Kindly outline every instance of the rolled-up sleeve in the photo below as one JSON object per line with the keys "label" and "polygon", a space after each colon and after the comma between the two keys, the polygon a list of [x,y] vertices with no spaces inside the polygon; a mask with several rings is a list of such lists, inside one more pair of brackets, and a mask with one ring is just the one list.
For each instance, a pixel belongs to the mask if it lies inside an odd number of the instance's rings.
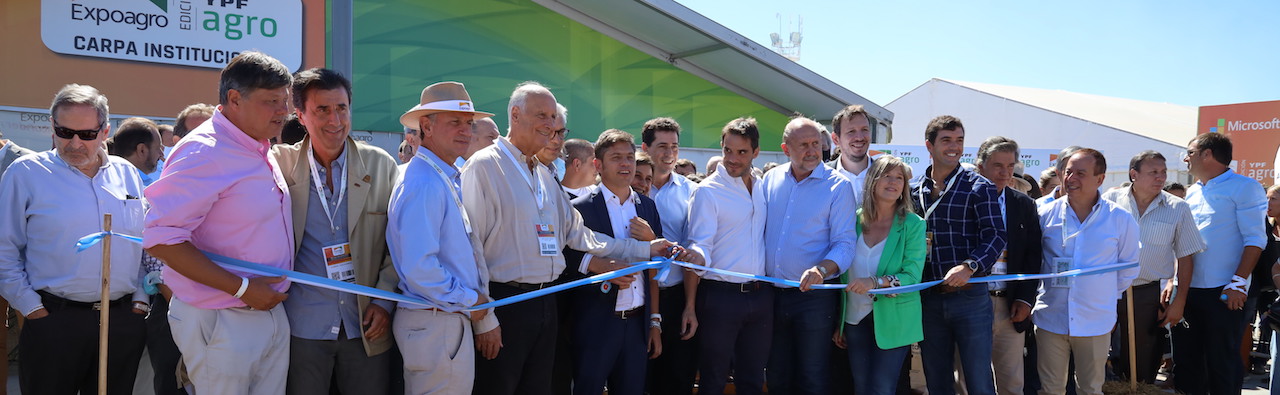
{"label": "rolled-up sleeve", "polygon": [[1242,236],[1244,246],[1251,246],[1265,249],[1267,241],[1265,230],[1265,225],[1267,205],[1267,200],[1264,189],[1258,184],[1252,180],[1246,180],[1247,184],[1238,190],[1234,195],[1236,206],[1237,225]]}
{"label": "rolled-up sleeve", "polygon": [[193,155],[191,151],[198,144],[189,144],[170,158],[174,158],[164,169],[162,178],[145,189],[145,195],[151,206],[145,217],[145,229],[143,233],[143,248],[149,248],[159,245],[174,245],[191,241],[193,231],[202,224],[206,216],[218,198],[218,194],[208,192],[226,190],[227,185],[222,185],[232,178],[223,174],[223,169],[217,162],[208,160],[206,155]]}

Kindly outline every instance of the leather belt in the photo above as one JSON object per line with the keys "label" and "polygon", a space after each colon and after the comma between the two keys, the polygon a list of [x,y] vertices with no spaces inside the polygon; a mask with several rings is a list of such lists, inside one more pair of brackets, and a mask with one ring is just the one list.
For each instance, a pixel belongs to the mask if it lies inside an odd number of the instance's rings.
{"label": "leather belt", "polygon": [[[101,310],[101,302],[80,302],[67,299],[56,296],[46,291],[36,291],[41,296],[42,302],[46,309],[52,311],[67,308],[73,308]],[[131,294],[109,302],[109,307],[116,307],[127,304],[131,301],[132,296]]]}
{"label": "leather belt", "polygon": [[766,288],[765,283],[761,281],[753,281],[742,283],[735,283],[713,280],[702,279],[701,283],[713,288],[735,290],[742,293],[747,293],[757,291]]}
{"label": "leather belt", "polygon": [[628,310],[624,311],[614,311],[614,315],[619,318],[624,320],[643,314],[642,306]]}
{"label": "leather belt", "polygon": [[530,291],[538,290],[552,286],[554,284],[549,282],[547,283],[523,283],[517,282],[511,281],[513,282],[500,283],[508,286],[523,290]]}
{"label": "leather belt", "polygon": [[1002,289],[1000,290],[995,290],[989,291],[989,295],[996,297],[1005,297],[1009,296],[1009,294],[1007,290]]}

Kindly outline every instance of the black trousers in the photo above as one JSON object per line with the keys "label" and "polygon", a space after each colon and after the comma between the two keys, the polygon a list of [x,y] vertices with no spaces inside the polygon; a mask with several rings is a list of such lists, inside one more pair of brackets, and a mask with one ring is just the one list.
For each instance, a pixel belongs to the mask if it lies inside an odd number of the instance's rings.
{"label": "black trousers", "polygon": [[[19,381],[22,394],[73,395],[77,393],[96,394],[98,389],[99,310],[78,306],[50,296],[44,296],[42,301],[49,315],[39,319],[27,320],[20,335],[19,348]],[[107,394],[132,394],[138,366],[145,345],[146,331],[144,316],[132,312],[132,303],[125,299],[110,306],[110,319],[108,333]]]}
{"label": "black trousers", "polygon": [[1223,288],[1191,288],[1188,293],[1184,316],[1188,326],[1174,326],[1172,333],[1173,353],[1175,365],[1175,390],[1190,395],[1211,394],[1215,395],[1240,394],[1243,381],[1243,363],[1239,354],[1244,328],[1244,310],[1228,310],[1226,304],[1219,299]]}
{"label": "black trousers", "polygon": [[751,292],[740,292],[739,287],[724,283],[703,280],[698,288],[696,307],[701,337],[699,344],[700,395],[714,395],[723,394],[731,368],[734,373],[736,393],[746,395],[762,395],[765,379],[764,372],[771,352],[774,302],[774,288],[769,285],[763,285]]}
{"label": "black trousers", "polygon": [[[488,360],[477,351],[473,395],[551,395],[551,380],[558,326],[558,318],[556,297],[543,297],[496,308],[493,312],[499,320],[503,346],[496,359]],[[495,300],[523,293],[527,291],[504,284],[490,282],[490,293]]]}
{"label": "black trousers", "polygon": [[154,392],[158,395],[185,395],[186,391],[178,386],[176,376],[176,366],[182,356],[173,339],[168,320],[169,303],[162,295],[158,294],[152,297],[151,312],[146,318],[146,347],[154,374],[153,381]]}
{"label": "black trousers", "polygon": [[[1154,384],[1163,353],[1158,345],[1163,332],[1158,317],[1162,308],[1159,299],[1161,290],[1159,280],[1133,288],[1134,311],[1136,354],[1137,381]],[[1114,359],[1114,374],[1123,377],[1128,377],[1130,371],[1129,364],[1129,353],[1127,308],[1128,292],[1118,301],[1118,328],[1117,333],[1120,346]]]}
{"label": "black trousers", "polygon": [[652,395],[691,395],[698,366],[697,341],[702,336],[696,335],[689,340],[681,340],[682,320],[686,299],[683,283],[659,291],[659,311],[663,315],[662,332],[662,354],[657,358],[649,361],[647,383],[648,393]]}

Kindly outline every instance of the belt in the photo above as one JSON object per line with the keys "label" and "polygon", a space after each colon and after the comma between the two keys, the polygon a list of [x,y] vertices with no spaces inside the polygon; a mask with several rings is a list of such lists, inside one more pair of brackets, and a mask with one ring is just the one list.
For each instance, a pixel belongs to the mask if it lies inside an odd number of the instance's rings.
{"label": "belt", "polygon": [[499,283],[505,285],[519,289],[529,291],[539,290],[545,288],[555,285],[555,284],[549,282],[547,283],[523,283],[511,281],[512,282]]}
{"label": "belt", "polygon": [[761,281],[753,281],[742,283],[735,283],[713,280],[704,279],[700,282],[712,288],[735,290],[742,293],[747,293],[761,290],[766,288],[765,283]]}
{"label": "belt", "polygon": [[643,313],[642,311],[643,305],[629,310],[623,311],[614,311],[614,315],[619,318],[625,320],[634,317]]}
{"label": "belt", "polygon": [[1161,284],[1159,280],[1155,281],[1153,281],[1140,285],[1136,285],[1132,287],[1135,289],[1145,288],[1149,287],[1154,286]]}
{"label": "belt", "polygon": [[989,295],[996,297],[1004,297],[1009,296],[1009,292],[1003,289],[1002,289],[1000,290],[995,290],[989,291]]}
{"label": "belt", "polygon": [[963,286],[959,287],[955,287],[939,284],[939,285],[920,291],[923,294],[948,294],[971,289],[973,288],[973,284],[967,284]]}
{"label": "belt", "polygon": [[[36,291],[41,296],[42,302],[46,309],[54,309],[73,308],[101,310],[101,302],[79,302],[59,297],[45,291]],[[131,300],[131,295],[127,295],[118,299],[109,302],[109,307],[116,307],[128,304]]]}

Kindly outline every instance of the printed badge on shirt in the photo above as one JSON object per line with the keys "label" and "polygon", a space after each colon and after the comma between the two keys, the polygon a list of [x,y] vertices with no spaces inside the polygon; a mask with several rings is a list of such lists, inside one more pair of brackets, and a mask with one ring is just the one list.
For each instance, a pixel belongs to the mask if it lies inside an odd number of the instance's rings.
{"label": "printed badge on shirt", "polygon": [[560,250],[557,242],[553,225],[549,223],[537,223],[535,226],[535,230],[538,238],[538,242],[541,256],[555,256],[559,254]]}
{"label": "printed badge on shirt", "polygon": [[350,243],[345,242],[324,247],[323,252],[326,264],[326,273],[328,278],[332,280],[350,282],[355,282],[355,270],[350,251]]}
{"label": "printed badge on shirt", "polygon": [[[1073,261],[1071,258],[1059,257],[1055,257],[1052,261],[1053,269],[1055,274],[1059,274],[1073,269]],[[1063,288],[1070,287],[1072,284],[1073,277],[1054,277],[1051,284],[1052,287]]]}

